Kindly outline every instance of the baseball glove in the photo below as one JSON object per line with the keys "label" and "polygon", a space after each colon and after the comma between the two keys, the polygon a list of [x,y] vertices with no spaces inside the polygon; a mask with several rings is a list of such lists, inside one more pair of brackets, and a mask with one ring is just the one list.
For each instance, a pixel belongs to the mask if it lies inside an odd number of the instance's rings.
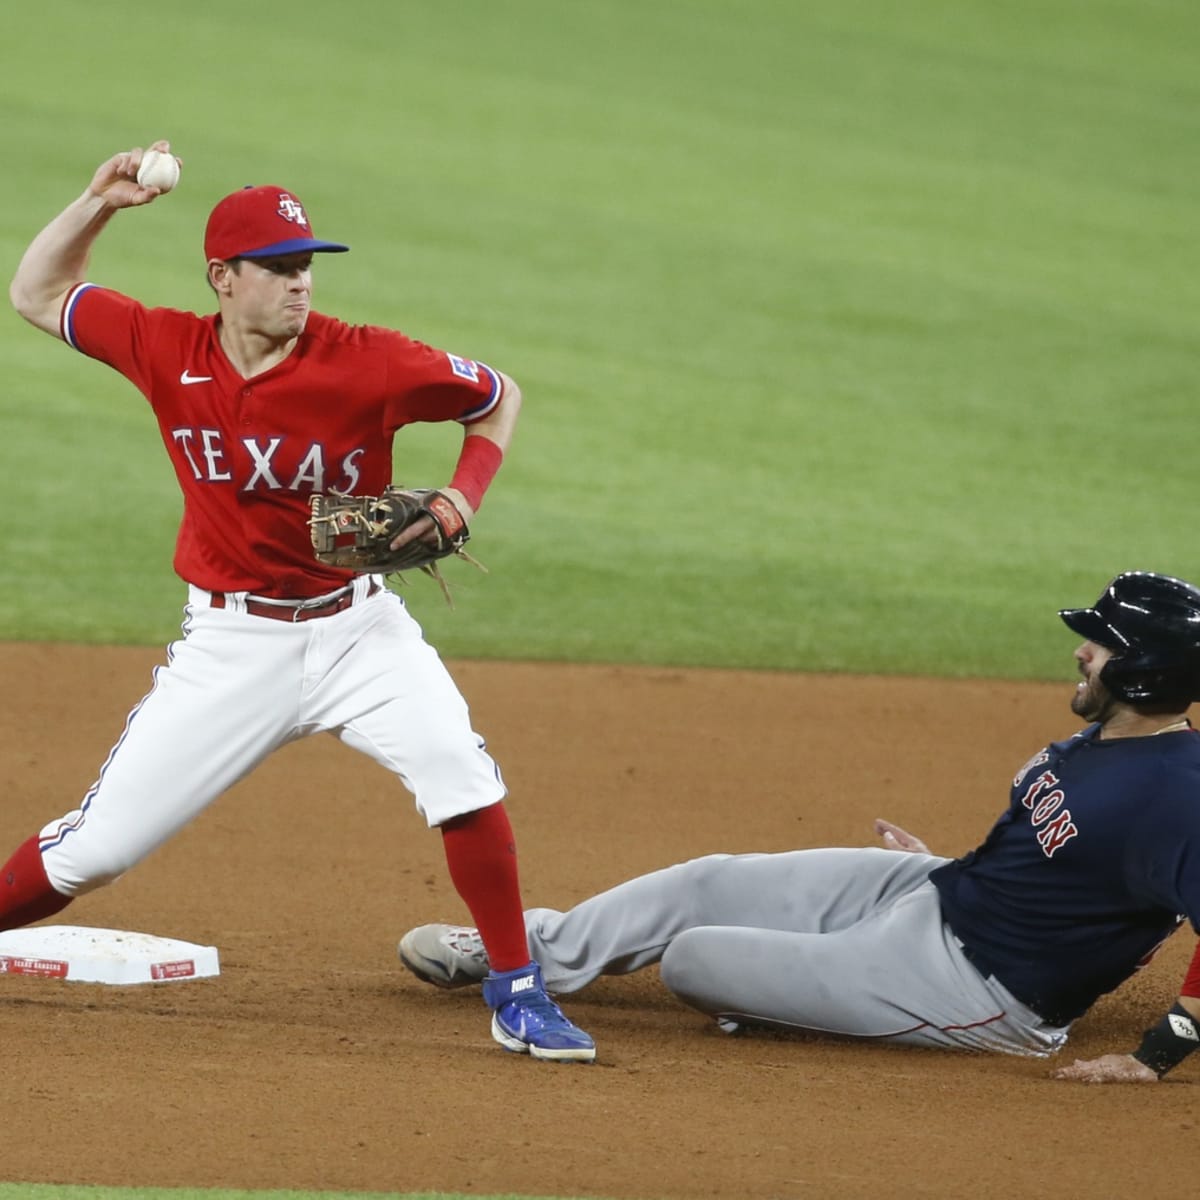
{"label": "baseball glove", "polygon": [[[363,573],[389,574],[418,569],[434,577],[446,593],[446,587],[436,566],[438,560],[455,554],[481,566],[462,549],[469,538],[467,523],[453,502],[439,490],[387,487],[380,496],[354,496],[340,493],[316,494],[311,499],[310,533],[316,559],[324,564]],[[432,530],[393,551],[390,544],[400,532],[427,516],[432,522]]]}

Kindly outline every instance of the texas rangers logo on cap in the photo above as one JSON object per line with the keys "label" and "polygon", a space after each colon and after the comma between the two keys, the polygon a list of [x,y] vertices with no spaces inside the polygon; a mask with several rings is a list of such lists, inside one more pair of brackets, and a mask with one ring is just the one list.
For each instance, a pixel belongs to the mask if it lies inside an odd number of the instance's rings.
{"label": "texas rangers logo on cap", "polygon": [[315,239],[304,206],[293,193],[279,186],[245,187],[225,197],[212,210],[206,227],[204,245],[206,259],[227,261],[239,258],[261,258],[300,253],[343,252],[349,249],[347,245]]}
{"label": "texas rangers logo on cap", "polygon": [[278,214],[288,221],[307,227],[308,223],[301,203],[288,193],[280,193]]}

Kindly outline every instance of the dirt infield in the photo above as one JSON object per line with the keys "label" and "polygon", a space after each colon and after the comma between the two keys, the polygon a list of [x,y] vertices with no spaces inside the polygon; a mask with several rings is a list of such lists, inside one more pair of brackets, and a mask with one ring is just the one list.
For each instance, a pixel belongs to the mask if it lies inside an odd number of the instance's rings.
{"label": "dirt infield", "polygon": [[[424,827],[403,790],[372,764],[325,737],[289,747],[222,799],[177,839],[112,887],[81,899],[59,922],[124,928],[217,945],[223,961],[220,979],[125,988],[0,978],[0,1178],[13,1181],[367,1191],[433,1190],[643,1198],[940,1197],[1178,1197],[1196,1186],[1195,1064],[1163,1086],[1090,1088],[1049,1081],[1045,1063],[768,1036],[730,1038],[670,997],[653,971],[602,982],[567,1000],[568,1012],[597,1038],[597,1066],[544,1065],[505,1054],[491,1042],[478,994],[435,992],[401,971],[393,954],[396,937],[415,922],[466,919],[444,870],[439,838]],[[1009,778],[1035,749],[1076,727],[1067,705],[1071,684],[1030,685],[617,668],[459,663],[452,667],[509,785],[527,903],[561,907],[630,875],[703,853],[872,843],[871,818],[887,815],[954,855],[976,843],[1005,803]],[[76,803],[147,684],[157,651],[0,644],[4,781],[0,854]],[[1078,1023],[1068,1057],[1124,1048],[1170,1001],[1194,942],[1185,932],[1142,974]]]}

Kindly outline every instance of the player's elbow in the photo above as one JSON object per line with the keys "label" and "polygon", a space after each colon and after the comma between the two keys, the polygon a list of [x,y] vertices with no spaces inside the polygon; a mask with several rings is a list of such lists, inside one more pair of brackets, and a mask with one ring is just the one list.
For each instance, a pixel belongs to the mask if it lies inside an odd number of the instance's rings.
{"label": "player's elbow", "polygon": [[58,317],[61,307],[62,296],[46,297],[38,295],[35,291],[28,287],[18,270],[10,285],[9,292],[10,302],[17,313],[32,325],[51,334],[58,335]]}
{"label": "player's elbow", "polygon": [[516,382],[509,376],[501,372],[499,374],[502,386],[500,402],[500,406],[508,410],[509,415],[514,418],[520,409],[522,401],[522,393]]}
{"label": "player's elbow", "polygon": [[23,317],[29,319],[31,300],[22,284],[19,272],[12,279],[9,289],[9,299],[14,309]]}
{"label": "player's elbow", "polygon": [[502,386],[501,397],[495,413],[495,439],[505,448],[512,436],[522,404],[522,393],[516,382],[506,375],[501,374]]}

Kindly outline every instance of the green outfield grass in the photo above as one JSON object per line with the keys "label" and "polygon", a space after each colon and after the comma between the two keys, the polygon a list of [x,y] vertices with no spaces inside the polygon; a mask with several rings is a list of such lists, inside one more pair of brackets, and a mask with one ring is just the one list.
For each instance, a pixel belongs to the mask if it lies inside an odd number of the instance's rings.
{"label": "green outfield grass", "polygon": [[[318,305],[352,319],[379,322],[502,367],[522,382],[528,402],[516,445],[476,527],[475,550],[490,576],[453,563],[454,613],[423,578],[407,594],[447,655],[1041,677],[1061,674],[1068,647],[1053,610],[1090,600],[1117,570],[1141,567],[1200,577],[1193,523],[1200,262],[1192,221],[1200,179],[1200,82],[1193,67],[1200,12],[1189,0],[932,0],[810,4],[687,0],[347,3],[331,28],[316,3],[293,3],[284,35],[270,7],[171,4],[171,26],[140,26],[135,0],[27,7],[9,27],[10,63],[0,82],[8,155],[20,180],[0,201],[0,252],[7,266],[110,151],[168,134],[186,163],[180,190],[150,210],[122,215],[101,240],[90,275],[153,302],[207,309],[199,237],[210,204],[243,182],[284,182],[305,198],[319,232],[352,242],[352,255],[318,263]],[[147,408],[123,380],[10,318],[0,323],[4,375],[0,637],[155,643],[174,635],[182,593],[169,565],[179,500]],[[454,429],[424,428],[399,439],[398,478],[441,483],[453,462]],[[167,77],[131,68],[115,87],[91,82],[118,29],[123,62],[168,55]],[[267,91],[257,100],[238,81],[242,72]]]}

